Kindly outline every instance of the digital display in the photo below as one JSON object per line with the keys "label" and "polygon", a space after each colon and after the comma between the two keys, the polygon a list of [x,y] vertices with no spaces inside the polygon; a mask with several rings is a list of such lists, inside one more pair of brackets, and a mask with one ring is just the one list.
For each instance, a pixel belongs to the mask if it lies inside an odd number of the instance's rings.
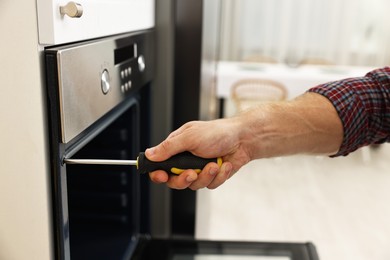
{"label": "digital display", "polygon": [[134,44],[132,45],[131,45],[117,49],[114,50],[114,61],[115,65],[131,59],[136,57],[136,45]]}

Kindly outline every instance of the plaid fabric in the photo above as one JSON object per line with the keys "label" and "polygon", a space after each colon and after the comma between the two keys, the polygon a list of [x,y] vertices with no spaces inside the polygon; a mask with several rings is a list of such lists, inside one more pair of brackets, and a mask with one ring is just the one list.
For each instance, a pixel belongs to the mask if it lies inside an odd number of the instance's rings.
{"label": "plaid fabric", "polygon": [[344,137],[343,142],[338,153],[331,156],[334,157],[348,154],[363,146],[371,144],[377,144],[386,142],[390,142],[390,66],[385,68],[377,69],[368,73],[365,77],[351,78],[324,84],[312,88],[307,91],[318,93],[326,97],[332,102],[336,109],[343,124],[344,130]]}

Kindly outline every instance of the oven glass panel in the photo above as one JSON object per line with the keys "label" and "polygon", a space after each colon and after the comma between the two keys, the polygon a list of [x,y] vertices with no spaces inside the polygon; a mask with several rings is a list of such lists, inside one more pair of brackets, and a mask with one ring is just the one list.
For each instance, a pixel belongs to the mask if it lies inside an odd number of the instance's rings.
{"label": "oven glass panel", "polygon": [[[135,239],[135,235],[139,233],[139,199],[140,179],[134,167],[130,166],[80,165],[67,165],[67,176],[69,219],[70,253],[72,259],[125,259],[130,253]],[[137,106],[134,105],[76,153],[72,158],[88,159],[122,159],[127,160],[136,158],[136,152],[139,148],[139,129]]]}

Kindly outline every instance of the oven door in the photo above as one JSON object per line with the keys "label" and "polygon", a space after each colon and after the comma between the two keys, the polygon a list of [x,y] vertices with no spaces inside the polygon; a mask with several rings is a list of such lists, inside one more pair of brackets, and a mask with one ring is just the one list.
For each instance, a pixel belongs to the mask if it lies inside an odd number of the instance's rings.
{"label": "oven door", "polygon": [[[62,164],[60,171],[57,176],[55,186],[61,189],[61,193],[56,196],[55,206],[60,214],[56,216],[57,221],[58,247],[59,259],[129,259],[138,243],[138,234],[144,230],[145,222],[140,217],[147,214],[148,207],[147,203],[148,199],[147,175],[139,175],[133,166],[103,165],[84,165]],[[146,136],[141,133],[141,103],[143,103],[143,96],[140,91],[95,123],[88,132],[70,146],[66,148],[62,154],[61,158],[106,159],[112,159],[127,160],[135,158],[145,140]]]}

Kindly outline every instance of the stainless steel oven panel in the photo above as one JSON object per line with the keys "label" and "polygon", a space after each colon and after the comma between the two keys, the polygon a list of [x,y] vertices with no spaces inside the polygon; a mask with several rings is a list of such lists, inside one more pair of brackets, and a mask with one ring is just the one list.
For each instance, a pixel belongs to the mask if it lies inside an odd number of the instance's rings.
{"label": "stainless steel oven panel", "polygon": [[153,72],[153,35],[152,31],[128,34],[89,42],[50,48],[46,49],[46,55],[55,60],[58,83],[58,96],[60,119],[61,141],[67,143],[121,102],[128,96],[151,79]]}

